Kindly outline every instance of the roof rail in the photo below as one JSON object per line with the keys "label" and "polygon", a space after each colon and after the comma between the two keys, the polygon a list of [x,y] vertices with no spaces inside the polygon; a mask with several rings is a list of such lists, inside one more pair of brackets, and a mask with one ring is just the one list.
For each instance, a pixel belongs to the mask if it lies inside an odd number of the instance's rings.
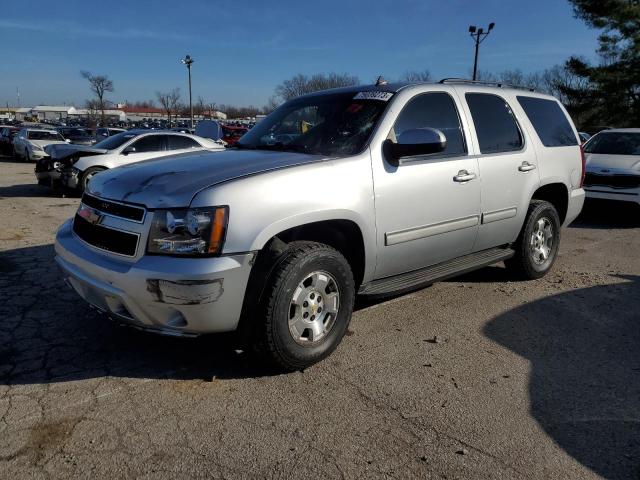
{"label": "roof rail", "polygon": [[461,78],[452,77],[448,78],[441,79],[438,83],[442,84],[453,83],[475,84],[480,85],[492,85],[496,86],[500,88],[512,88],[526,90],[533,92],[535,92],[535,89],[531,87],[516,85],[509,84],[502,82],[496,81],[492,81],[472,80]]}

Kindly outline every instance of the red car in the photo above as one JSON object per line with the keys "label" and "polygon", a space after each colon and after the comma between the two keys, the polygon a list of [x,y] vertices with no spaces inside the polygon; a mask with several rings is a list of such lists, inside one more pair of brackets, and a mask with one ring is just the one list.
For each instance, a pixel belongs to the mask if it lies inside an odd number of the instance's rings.
{"label": "red car", "polygon": [[233,126],[221,125],[223,133],[223,139],[227,144],[227,146],[231,146],[235,144],[248,130],[248,128],[240,126]]}

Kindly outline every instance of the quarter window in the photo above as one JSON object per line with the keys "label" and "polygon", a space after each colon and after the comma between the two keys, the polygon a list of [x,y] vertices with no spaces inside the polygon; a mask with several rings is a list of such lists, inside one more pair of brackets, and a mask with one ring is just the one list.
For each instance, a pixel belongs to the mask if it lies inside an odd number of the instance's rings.
{"label": "quarter window", "polygon": [[467,93],[465,96],[473,119],[481,153],[485,154],[515,151],[522,149],[523,145],[523,138],[511,109],[504,99],[496,95],[477,93]]}
{"label": "quarter window", "polygon": [[447,145],[445,151],[432,155],[443,156],[463,155],[467,153],[466,145],[457,109],[451,96],[443,92],[419,94],[407,103],[398,117],[390,134],[390,138],[400,141],[404,132],[415,129],[432,128],[442,131],[446,137]]}
{"label": "quarter window", "polygon": [[543,145],[547,147],[570,146],[576,146],[578,143],[576,136],[566,116],[556,101],[547,99],[523,96],[518,96],[517,99],[531,122]]}

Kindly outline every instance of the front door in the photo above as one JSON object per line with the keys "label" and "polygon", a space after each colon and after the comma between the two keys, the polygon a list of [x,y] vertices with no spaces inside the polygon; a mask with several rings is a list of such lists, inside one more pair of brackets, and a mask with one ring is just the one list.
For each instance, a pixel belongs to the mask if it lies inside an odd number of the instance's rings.
{"label": "front door", "polygon": [[477,160],[469,156],[463,125],[460,118],[457,101],[448,93],[441,90],[419,94],[408,100],[400,112],[388,136],[392,141],[400,140],[405,131],[429,127],[443,131],[448,142],[445,151],[440,153],[403,158],[398,167],[389,162],[380,149],[372,150],[378,249],[379,253],[375,277],[382,278],[432,265],[470,252],[475,240],[479,223],[480,189]]}

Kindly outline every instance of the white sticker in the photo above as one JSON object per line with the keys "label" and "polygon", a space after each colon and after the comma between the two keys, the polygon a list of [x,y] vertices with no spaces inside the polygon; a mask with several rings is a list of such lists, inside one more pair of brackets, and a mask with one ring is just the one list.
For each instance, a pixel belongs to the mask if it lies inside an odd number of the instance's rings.
{"label": "white sticker", "polygon": [[393,92],[371,91],[367,91],[365,92],[360,92],[355,95],[354,100],[374,100],[387,101],[393,96]]}

